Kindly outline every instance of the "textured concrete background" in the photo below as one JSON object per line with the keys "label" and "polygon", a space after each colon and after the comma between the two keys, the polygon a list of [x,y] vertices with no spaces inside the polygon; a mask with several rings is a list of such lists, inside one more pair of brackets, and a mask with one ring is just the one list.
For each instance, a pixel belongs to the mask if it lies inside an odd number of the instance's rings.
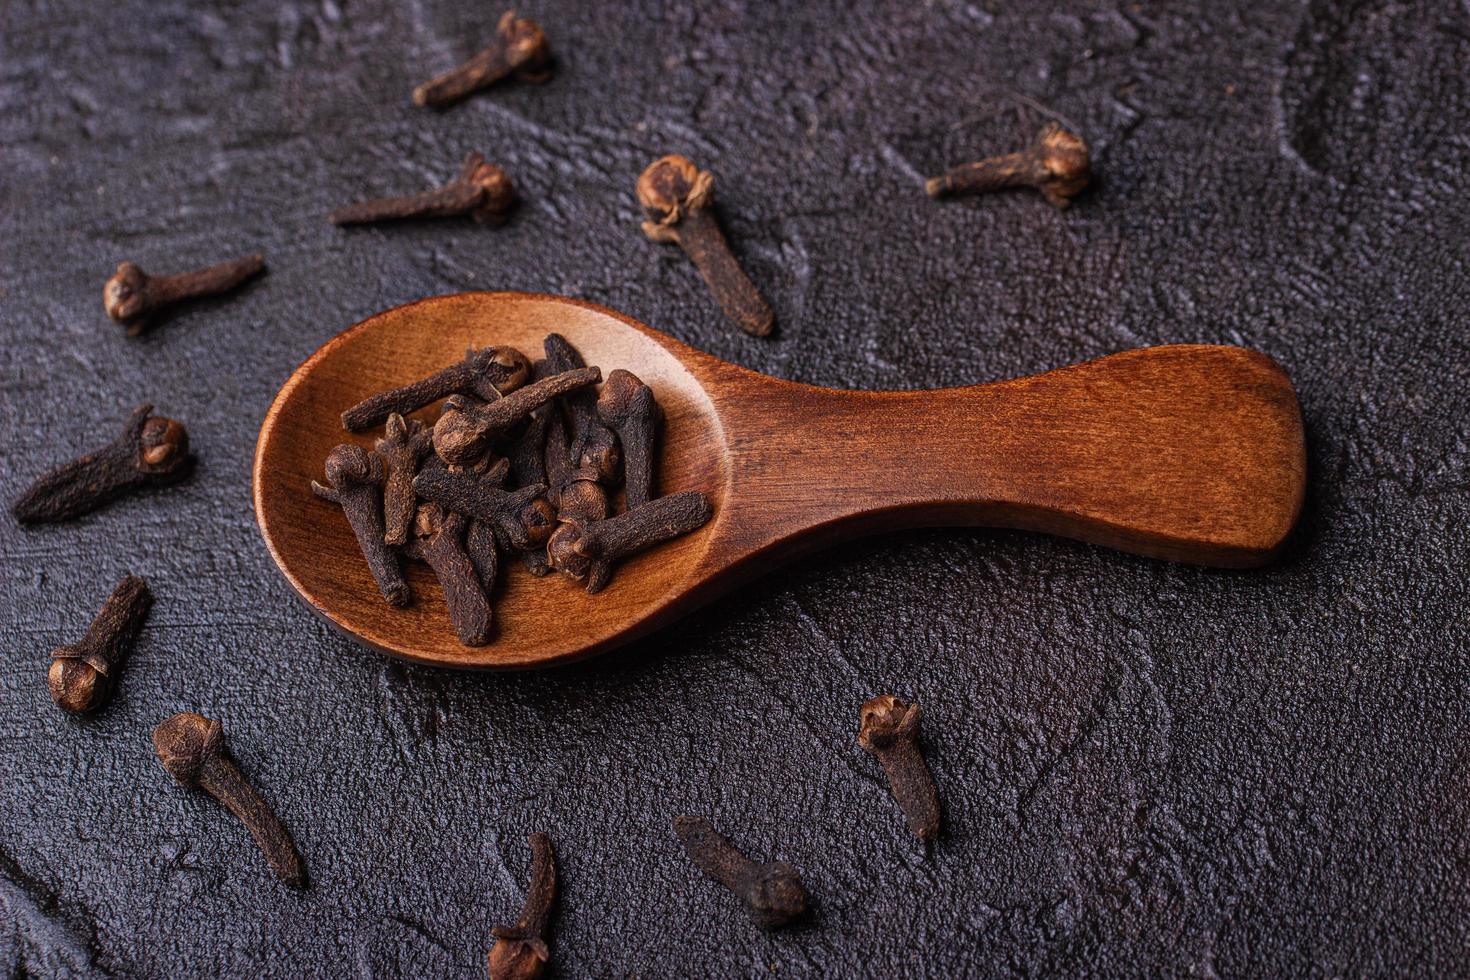
{"label": "textured concrete background", "polygon": [[[1465,3],[961,4],[533,4],[559,59],[550,85],[507,87],[439,115],[412,107],[409,89],[487,40],[499,9],[482,4],[361,2],[218,4],[11,0],[0,7],[0,491],[8,501],[45,467],[111,438],[127,409],[145,399],[186,422],[202,461],[191,483],[63,526],[24,532],[0,518],[0,969],[11,975],[477,975],[493,924],[514,913],[526,883],[528,830],[555,835],[566,884],[551,943],[559,975],[1448,974],[1470,953],[1470,658],[1465,639],[1470,503],[1470,268],[1470,8]],[[858,541],[777,572],[626,652],[548,674],[468,676],[407,667],[355,648],[305,610],[270,563],[251,519],[249,466],[258,423],[281,381],[319,344],[363,316],[426,295],[481,288],[552,291],[599,301],[739,364],[808,383],[870,388],[952,385],[1027,374],[1134,346],[1183,341],[1243,343],[1276,356],[1296,381],[1310,432],[1311,488],[1302,533],[1277,567],[1250,575],[1178,567],[1024,533],[934,531]],[[726,228],[779,315],[774,340],[749,339],[724,322],[682,255],[641,237],[631,186],[646,161],[675,150],[714,170]],[[213,802],[177,790],[153,759],[148,732],[161,717],[188,707],[223,720],[238,758],[296,835],[313,881],[300,896],[277,886],[240,826]],[[1075,123],[1094,147],[1098,185],[1065,214],[1024,193],[937,205],[920,192],[923,174],[1027,140],[1049,111]],[[146,575],[158,600],[111,707],[81,723],[52,707],[43,680],[48,650],[75,637],[123,572]],[[684,860],[668,822],[681,810],[711,814],[745,846],[802,868],[816,903],[809,925],[767,937]],[[927,860],[910,841],[873,762],[855,746],[857,704],[886,689],[922,702],[948,833]],[[369,193],[417,189],[448,177],[473,148],[512,171],[525,201],[503,230],[450,221],[344,234],[324,221],[330,207]],[[265,249],[271,272],[230,300],[201,304],[134,341],[103,318],[99,289],[122,257],[163,272]]]}

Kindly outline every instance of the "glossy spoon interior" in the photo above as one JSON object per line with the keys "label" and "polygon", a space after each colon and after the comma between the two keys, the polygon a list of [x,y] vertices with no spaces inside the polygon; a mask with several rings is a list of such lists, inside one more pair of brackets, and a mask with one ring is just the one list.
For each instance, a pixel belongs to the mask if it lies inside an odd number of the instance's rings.
{"label": "glossy spoon interior", "polygon": [[[1297,399],[1285,371],[1266,355],[1236,347],[1181,345],[1135,350],[1025,378],[960,388],[904,392],[839,391],[776,380],[721,361],[603,307],[566,298],[512,293],[471,293],[429,299],[375,315],[332,339],[300,366],[282,388],[262,424],[254,465],[254,502],[266,546],[292,586],[322,616],[368,646],[415,661],[460,668],[522,668],[548,666],[610,649],[657,628],[796,554],[857,534],[912,526],[977,525],[1022,528],[1057,534],[1158,558],[1231,568],[1261,566],[1278,552],[1300,513],[1305,485],[1304,436]],[[555,573],[539,580],[508,560],[494,601],[497,629],[490,645],[461,647],[447,618],[442,591],[425,565],[407,565],[415,604],[393,609],[381,600],[341,511],[309,491],[333,445],[350,440],[370,447],[377,432],[352,436],[338,424],[341,411],[370,394],[429,375],[475,346],[512,345],[535,357],[549,331],[564,334],[592,366],[630,369],[651,386],[666,415],[656,493],[702,489],[714,505],[714,519],[698,532],[620,564],[606,590],[594,596]],[[419,414],[432,424],[438,405]]]}

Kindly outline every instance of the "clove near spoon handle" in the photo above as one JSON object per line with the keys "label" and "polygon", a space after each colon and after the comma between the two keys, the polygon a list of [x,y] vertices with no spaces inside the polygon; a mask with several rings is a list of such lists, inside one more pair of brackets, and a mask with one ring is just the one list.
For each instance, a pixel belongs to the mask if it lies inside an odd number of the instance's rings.
{"label": "clove near spoon handle", "polygon": [[710,575],[747,570],[857,534],[915,526],[972,525],[1018,528],[1056,534],[1147,556],[1220,567],[1247,568],[1267,563],[1281,549],[1303,506],[1306,466],[1302,419],[1294,389],[1281,366],[1264,354],[1234,346],[1172,345],[1129,351],[1027,378],[960,388],[907,392],[838,391],[780,381],[707,358],[696,368],[724,427],[731,491],[702,564]]}

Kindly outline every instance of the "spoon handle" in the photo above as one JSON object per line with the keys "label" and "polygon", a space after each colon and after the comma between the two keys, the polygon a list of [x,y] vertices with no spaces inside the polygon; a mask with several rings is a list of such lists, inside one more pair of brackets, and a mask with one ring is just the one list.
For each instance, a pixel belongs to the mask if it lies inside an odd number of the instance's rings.
{"label": "spoon handle", "polygon": [[1031,377],[962,388],[907,392],[836,391],[782,382],[742,372],[721,379],[721,408],[731,449],[729,549],[711,559],[735,563],[759,553],[803,551],[860,533],[914,526],[974,525],[1022,528],[1056,534],[1152,557],[1223,567],[1247,568],[1265,564],[1280,550],[1302,507],[1306,470],[1303,426],[1295,391],[1281,366],[1264,354],[1234,346],[1175,345],[1129,351]]}

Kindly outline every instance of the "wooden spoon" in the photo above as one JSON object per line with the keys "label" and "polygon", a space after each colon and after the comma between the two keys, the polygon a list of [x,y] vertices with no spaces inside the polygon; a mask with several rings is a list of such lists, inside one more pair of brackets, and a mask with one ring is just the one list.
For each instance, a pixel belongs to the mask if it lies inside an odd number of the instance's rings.
{"label": "wooden spoon", "polygon": [[[538,668],[601,652],[647,633],[794,556],[858,534],[915,526],[982,525],[1046,531],[1158,558],[1233,568],[1259,567],[1279,551],[1302,507],[1305,478],[1304,434],[1295,391],[1281,367],[1261,353],[1235,347],[1183,345],[1134,350],[1031,377],[963,388],[904,392],[839,391],[777,380],[725,363],[605,308],[567,298],[512,293],[472,293],[427,299],[368,318],[325,344],[288,378],[262,424],[253,467],[257,520],[272,556],[297,592],[323,617],[368,646],[415,661],[459,668]],[[564,334],[594,366],[630,369],[652,387],[667,417],[656,492],[702,489],[713,503],[714,517],[704,529],[621,564],[607,589],[594,597],[556,573],[537,580],[512,559],[494,601],[498,635],[486,647],[462,647],[447,617],[441,589],[425,566],[408,565],[415,602],[407,609],[390,608],[380,597],[342,513],[309,490],[332,446],[350,440],[369,446],[377,433],[353,436],[339,427],[340,412],[369,394],[425,376],[460,357],[469,346],[512,345],[534,357],[552,331]]]}

